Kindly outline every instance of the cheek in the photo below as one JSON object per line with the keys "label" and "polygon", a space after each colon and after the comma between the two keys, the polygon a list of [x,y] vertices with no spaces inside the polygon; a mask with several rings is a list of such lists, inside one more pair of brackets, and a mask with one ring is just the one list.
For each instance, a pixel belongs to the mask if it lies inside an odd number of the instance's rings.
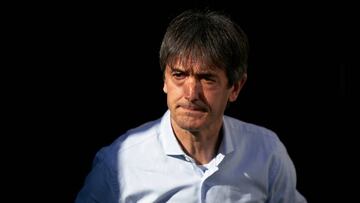
{"label": "cheek", "polygon": [[167,93],[168,100],[173,101],[173,100],[177,100],[182,97],[183,91],[182,89],[173,84],[169,83],[165,85]]}
{"label": "cheek", "polygon": [[227,102],[229,98],[229,94],[225,93],[221,91],[218,91],[207,94],[204,94],[205,97],[208,103],[212,106],[216,108],[220,108],[222,106],[226,106]]}
{"label": "cheek", "polygon": [[172,101],[173,100],[180,100],[183,96],[183,91],[179,88],[175,89],[172,89],[171,94]]}

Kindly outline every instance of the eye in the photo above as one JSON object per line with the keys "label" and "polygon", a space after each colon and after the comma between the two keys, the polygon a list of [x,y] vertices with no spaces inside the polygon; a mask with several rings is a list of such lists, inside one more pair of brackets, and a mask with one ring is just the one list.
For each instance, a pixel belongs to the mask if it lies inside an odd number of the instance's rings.
{"label": "eye", "polygon": [[205,76],[203,79],[206,81],[212,82],[215,81],[214,78],[213,78],[210,76]]}
{"label": "eye", "polygon": [[174,71],[171,73],[174,78],[178,80],[184,79],[186,76],[187,75],[183,72],[179,71]]}
{"label": "eye", "polygon": [[212,76],[214,75],[209,74],[205,74],[201,76],[201,79],[207,83],[215,83],[216,81],[216,77]]}

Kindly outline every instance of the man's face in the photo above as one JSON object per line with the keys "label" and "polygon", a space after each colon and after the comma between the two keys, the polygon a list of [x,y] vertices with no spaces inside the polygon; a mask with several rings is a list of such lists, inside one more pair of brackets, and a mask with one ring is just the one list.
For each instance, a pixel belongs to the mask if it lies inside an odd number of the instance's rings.
{"label": "man's face", "polygon": [[228,101],[235,101],[244,82],[239,82],[230,87],[228,85],[228,81],[225,72],[220,69],[212,69],[200,66],[200,63],[196,63],[189,67],[185,67],[181,64],[177,63],[174,67],[167,66],[165,70],[165,75],[163,91],[167,94],[167,104],[171,114],[172,124],[176,125],[182,129],[195,132],[203,129],[210,128],[214,124],[219,125],[221,124],[223,115]]}

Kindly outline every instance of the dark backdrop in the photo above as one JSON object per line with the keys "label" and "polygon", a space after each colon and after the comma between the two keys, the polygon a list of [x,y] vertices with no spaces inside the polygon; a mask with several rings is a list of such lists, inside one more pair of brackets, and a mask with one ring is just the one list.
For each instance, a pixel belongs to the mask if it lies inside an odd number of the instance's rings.
{"label": "dark backdrop", "polygon": [[307,3],[257,3],[226,1],[219,3],[213,1],[169,2],[161,4],[133,2],[113,4],[93,2],[40,5],[32,5],[28,15],[21,17],[17,38],[27,56],[22,59],[24,64],[28,64],[21,72],[19,90],[15,95],[21,95],[14,104],[18,106],[15,116],[23,122],[25,148],[35,153],[25,153],[24,165],[30,166],[27,183],[31,185],[41,182],[32,195],[40,199],[63,202],[72,202],[80,189],[96,152],[102,147],[109,144],[128,129],[135,127],[147,121],[159,118],[166,110],[165,96],[162,91],[162,79],[158,61],[158,53],[162,37],[170,20],[185,9],[207,6],[225,11],[242,26],[250,39],[249,78],[237,102],[229,108],[228,114],[248,122],[252,122],[270,128],[277,133],[286,146],[298,172],[298,189],[311,202],[324,202],[344,197],[343,181],[352,167],[352,163],[343,158],[354,152],[349,140],[352,135],[348,127],[352,90],[351,75],[351,49],[353,45],[354,14],[351,6],[344,3],[321,4]]}

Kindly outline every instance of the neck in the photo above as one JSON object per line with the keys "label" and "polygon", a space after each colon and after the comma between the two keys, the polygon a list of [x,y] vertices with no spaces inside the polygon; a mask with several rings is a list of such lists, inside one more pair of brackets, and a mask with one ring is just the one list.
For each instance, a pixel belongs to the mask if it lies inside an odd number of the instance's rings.
{"label": "neck", "polygon": [[185,152],[187,154],[195,160],[197,164],[204,164],[208,163],[213,159],[217,152],[219,147],[222,140],[221,124],[218,126],[212,126],[213,128],[195,132],[186,130],[173,126],[174,133],[181,146]]}

